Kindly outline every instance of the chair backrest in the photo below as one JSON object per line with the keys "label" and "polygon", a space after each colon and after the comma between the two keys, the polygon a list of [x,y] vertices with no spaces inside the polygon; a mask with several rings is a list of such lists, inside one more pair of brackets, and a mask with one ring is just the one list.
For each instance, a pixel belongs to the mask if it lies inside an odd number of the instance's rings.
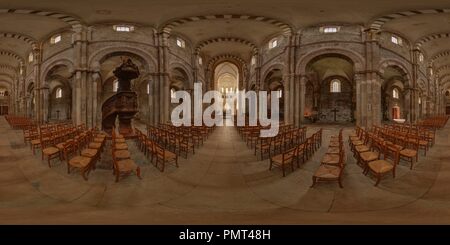
{"label": "chair backrest", "polygon": [[[343,144],[341,144],[339,152],[339,161],[338,165],[342,170],[345,167],[346,163],[345,150],[342,145]],[[341,171],[340,173],[341,175],[343,171]]]}
{"label": "chair backrest", "polygon": [[293,160],[294,155],[296,154],[297,148],[298,147],[293,147],[295,148],[292,148],[288,150],[283,153],[283,163],[287,163]]}
{"label": "chair backrest", "polygon": [[67,162],[69,161],[70,157],[70,156],[74,155],[77,150],[77,147],[75,142],[74,141],[70,141],[65,143],[64,142],[63,150],[64,156]]}
{"label": "chair backrest", "polygon": [[383,159],[386,160],[390,160],[393,164],[395,166],[399,163],[400,159],[399,149],[393,145],[389,143],[387,143],[383,145]]}
{"label": "chair backrest", "polygon": [[164,159],[165,157],[165,152],[164,148],[163,148],[158,144],[155,143],[154,146],[154,148],[156,152],[158,158]]}

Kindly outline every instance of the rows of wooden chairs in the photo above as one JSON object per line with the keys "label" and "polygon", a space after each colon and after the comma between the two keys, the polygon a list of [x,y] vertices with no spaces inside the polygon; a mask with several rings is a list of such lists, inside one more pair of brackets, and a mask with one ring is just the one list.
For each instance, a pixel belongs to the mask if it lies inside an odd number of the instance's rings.
{"label": "rows of wooden chairs", "polygon": [[179,142],[183,142],[184,146],[188,145],[190,149],[192,145],[199,148],[213,131],[215,127],[214,126],[210,127],[204,125],[202,126],[179,126],[179,127],[169,124],[159,124],[158,127],[149,125],[147,127],[147,135],[153,140],[157,142],[162,146],[169,149],[175,150],[180,147]]}
{"label": "rows of wooden chairs", "polygon": [[315,172],[312,177],[312,183],[311,188],[315,186],[319,182],[338,182],[340,188],[343,188],[342,182],[342,178],[346,162],[344,145],[343,142],[343,129],[341,129],[338,135],[331,136],[328,149],[324,156],[322,158],[321,163]]}
{"label": "rows of wooden chairs", "polygon": [[23,129],[30,126],[36,125],[36,123],[30,118],[21,116],[9,115],[5,115],[5,118],[8,123],[12,128],[17,129]]}
{"label": "rows of wooden chairs", "polygon": [[161,144],[145,134],[141,131],[135,127],[135,131],[137,135],[137,143],[138,147],[146,156],[146,157],[150,158],[150,162],[154,164],[154,166],[162,172],[164,172],[166,165],[173,163],[177,168],[179,167],[178,162],[178,155],[170,150],[165,148]]}
{"label": "rows of wooden chairs", "polygon": [[113,164],[113,174],[115,177],[115,182],[119,182],[120,178],[124,176],[130,175],[131,173],[135,173],[138,178],[141,179],[141,170],[139,166],[135,162],[135,161],[131,159],[131,154],[128,148],[128,145],[123,135],[116,134],[116,130],[113,126],[112,133],[112,137],[111,148]]}
{"label": "rows of wooden chairs", "polygon": [[403,160],[407,161],[410,165],[410,169],[413,169],[414,162],[418,162],[419,152],[423,148],[425,156],[427,151],[434,143],[434,130],[418,126],[404,125],[386,125],[382,127],[375,126],[368,131],[356,126],[355,134],[349,136],[349,142],[350,148],[356,159],[357,164],[363,168],[363,172],[366,176],[369,172],[377,178],[375,186],[379,185],[382,176],[391,172],[394,178],[397,165]]}
{"label": "rows of wooden chairs", "polygon": [[282,168],[283,177],[287,176],[286,175],[285,170],[287,166],[290,166],[292,173],[294,170],[294,164],[295,162],[298,169],[300,166],[300,159],[304,163],[308,161],[321,146],[322,144],[322,128],[315,133],[304,141],[289,148],[284,150],[280,153],[270,158],[270,162],[269,169],[270,170],[275,166]]}
{"label": "rows of wooden chairs", "polygon": [[72,170],[78,170],[83,178],[87,182],[90,171],[96,169],[96,163],[101,160],[101,153],[103,152],[104,146],[106,142],[106,135],[97,131],[93,129],[91,129],[82,133],[67,141],[62,145],[65,159],[67,164],[67,171],[69,175]]}
{"label": "rows of wooden chairs", "polygon": [[30,126],[23,130],[25,143],[29,143],[34,155],[36,154],[36,149],[40,149],[42,161],[46,159],[49,167],[52,167],[51,161],[54,159],[65,160],[67,164],[68,174],[73,169],[78,169],[85,180],[87,180],[87,174],[93,169],[95,169],[95,163],[101,159],[101,152],[105,143],[105,135],[99,133],[94,129],[86,129],[85,124],[76,126],[66,123],[58,123],[54,124],[47,124],[36,126]]}
{"label": "rows of wooden chairs", "polygon": [[261,160],[264,160],[266,156],[269,158],[274,155],[282,152],[302,143],[306,140],[306,127],[296,128],[291,125],[286,125],[279,128],[279,132],[276,136],[272,137],[261,137],[261,130],[267,129],[267,127],[255,126],[238,127],[238,131],[242,138],[250,148],[253,148],[255,157],[259,151]]}
{"label": "rows of wooden chairs", "polygon": [[450,117],[449,115],[441,115],[439,116],[435,116],[427,118],[419,122],[418,125],[421,126],[437,129],[439,128],[443,128],[446,124],[448,121]]}

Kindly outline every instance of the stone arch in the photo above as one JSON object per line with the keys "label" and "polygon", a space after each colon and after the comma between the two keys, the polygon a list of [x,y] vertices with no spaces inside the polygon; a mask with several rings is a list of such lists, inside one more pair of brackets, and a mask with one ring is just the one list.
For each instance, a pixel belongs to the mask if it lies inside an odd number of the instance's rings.
{"label": "stone arch", "polygon": [[18,70],[14,67],[8,64],[0,64],[0,69],[8,70],[14,73],[18,72],[16,71]]}
{"label": "stone arch", "polygon": [[193,89],[193,83],[196,81],[193,81],[192,72],[189,72],[190,70],[187,66],[179,62],[175,62],[170,64],[169,65],[169,76],[171,76],[172,72],[178,69],[179,70],[186,76],[187,80],[185,84],[184,83],[185,87],[187,85],[189,86],[184,88],[187,89]]}
{"label": "stone arch", "polygon": [[0,9],[0,13],[9,14],[25,14],[38,16],[47,17],[62,21],[68,24],[73,26],[82,24],[82,20],[77,17],[64,13],[49,11],[42,10],[22,9]]}
{"label": "stone arch", "polygon": [[284,74],[283,72],[285,72],[285,65],[281,63],[275,63],[264,69],[265,70],[261,73],[263,74],[261,77],[263,82],[264,81],[265,81],[270,72],[274,70],[279,70]]}
{"label": "stone arch", "polygon": [[141,58],[147,66],[147,71],[155,71],[157,66],[157,61],[152,55],[145,51],[137,48],[122,46],[116,47],[110,47],[98,50],[99,51],[94,52],[89,56],[88,60],[89,68],[97,73],[99,71],[101,62],[106,59],[114,55],[127,54],[131,54]]}
{"label": "stone arch", "polygon": [[408,10],[389,14],[376,18],[371,22],[369,24],[370,29],[376,30],[380,30],[385,23],[401,18],[402,18],[419,15],[437,14],[450,12],[450,9],[441,9],[437,8],[435,9],[430,9],[412,10]]}
{"label": "stone arch", "polygon": [[253,43],[252,42],[241,38],[231,37],[217,37],[219,38],[214,38],[205,40],[199,43],[194,49],[196,53],[200,52],[201,49],[207,45],[219,42],[230,42],[241,43],[241,44],[249,46],[252,50],[253,54],[257,52],[257,46]]}
{"label": "stone arch", "polygon": [[219,55],[212,58],[208,63],[208,70],[212,72],[211,73],[210,81],[213,81],[212,85],[213,83],[214,85],[214,71],[216,67],[220,64],[225,62],[229,62],[237,66],[239,70],[239,89],[245,88],[245,84],[248,73],[248,67],[246,61],[239,57],[234,55],[229,54],[225,54],[223,55]]}
{"label": "stone arch", "polygon": [[446,32],[442,33],[436,33],[427,35],[420,38],[420,39],[415,42],[415,46],[420,48],[421,47],[428,42],[438,39],[446,38],[450,38],[450,33]]}
{"label": "stone arch", "polygon": [[385,70],[389,67],[393,67],[400,71],[404,79],[406,79],[406,81],[411,88],[412,86],[411,72],[410,71],[404,63],[398,60],[390,59],[385,59],[380,62],[379,65],[378,64],[380,74],[384,74]]}
{"label": "stone arch", "polygon": [[41,74],[41,81],[44,81],[45,79],[52,70],[57,67],[62,66],[66,66],[69,70],[70,74],[74,72],[74,65],[72,61],[68,59],[59,59],[44,66],[42,70],[43,71]]}
{"label": "stone arch", "polygon": [[9,81],[11,84],[12,85],[14,81],[14,77],[11,75],[7,73],[0,73],[0,77],[7,77],[5,78],[9,79]]}
{"label": "stone arch", "polygon": [[353,65],[354,72],[356,73],[360,72],[364,70],[364,59],[359,53],[349,50],[338,48],[327,47],[325,48],[317,49],[310,52],[303,56],[299,61],[296,66],[297,70],[297,73],[302,74],[306,74],[306,68],[309,63],[316,59],[320,57],[331,56],[336,55],[347,59],[352,61]]}
{"label": "stone arch", "polygon": [[293,29],[290,25],[279,20],[268,17],[260,16],[247,15],[235,14],[214,14],[216,15],[198,16],[194,16],[174,19],[168,22],[161,26],[160,31],[166,33],[170,35],[173,29],[174,28],[183,24],[193,22],[204,20],[227,20],[231,19],[256,21],[271,24],[281,29],[285,35],[291,35],[294,33]]}
{"label": "stone arch", "polygon": [[21,56],[14,52],[7,50],[0,50],[0,55],[4,56],[8,56],[11,57],[17,61],[21,64],[24,64],[25,62],[25,61]]}

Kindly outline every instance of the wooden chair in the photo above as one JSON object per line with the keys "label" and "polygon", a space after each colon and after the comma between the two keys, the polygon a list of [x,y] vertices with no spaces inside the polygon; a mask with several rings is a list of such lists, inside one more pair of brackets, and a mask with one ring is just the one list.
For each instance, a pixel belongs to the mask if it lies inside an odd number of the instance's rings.
{"label": "wooden chair", "polygon": [[42,159],[43,161],[46,156],[47,158],[48,165],[51,169],[51,166],[50,161],[53,159],[58,158],[61,160],[60,152],[59,149],[53,146],[53,139],[52,141],[51,137],[45,137],[49,135],[41,134],[40,136],[40,140],[42,145],[41,147]]}
{"label": "wooden chair", "polygon": [[75,154],[78,152],[77,145],[75,142],[67,142],[69,143],[65,144],[64,151],[64,158],[66,159],[67,165],[67,170],[69,175],[72,169],[77,169],[81,172],[80,173],[84,180],[88,180],[87,176],[89,173],[91,169],[91,165],[92,159],[88,157],[78,156]]}
{"label": "wooden chair", "polygon": [[404,148],[399,152],[400,156],[400,159],[403,159],[409,162],[410,164],[410,169],[412,170],[414,162],[415,160],[417,163],[418,159],[419,141],[419,140],[420,139],[416,138],[412,141],[410,141],[404,140],[403,143]]}
{"label": "wooden chair", "polygon": [[342,143],[339,147],[339,151],[338,154],[330,153],[332,154],[327,153],[324,155],[321,161],[321,164],[324,165],[334,165],[336,166],[340,164],[341,162],[341,153],[345,150],[343,149],[343,145]]}
{"label": "wooden chair", "polygon": [[283,177],[285,177],[285,167],[286,165],[290,165],[291,166],[291,170],[294,171],[293,164],[295,153],[297,149],[296,147],[295,147],[288,150],[281,154],[271,157],[270,162],[269,170],[271,170],[274,165],[282,167]]}
{"label": "wooden chair", "polygon": [[345,154],[344,150],[342,150],[339,155],[339,162],[337,165],[333,165],[321,164],[312,177],[312,182],[311,188],[315,186],[317,182],[324,181],[330,182],[331,181],[337,181],[339,185],[340,188],[343,188],[342,181],[342,179],[343,171],[345,167]]}
{"label": "wooden chair", "polygon": [[296,161],[298,169],[300,167],[300,163],[299,165],[300,159],[302,159],[302,163],[304,163],[306,158],[305,159],[306,151],[306,142],[303,143],[298,145],[294,157]]}
{"label": "wooden chair", "polygon": [[357,164],[363,168],[365,173],[367,169],[367,165],[369,162],[379,160],[380,155],[383,150],[381,140],[373,138],[371,141],[371,150],[369,151],[363,152],[359,152],[357,155]]}
{"label": "wooden chair", "polygon": [[[164,172],[165,167],[166,163],[174,162],[177,168],[179,167],[178,164],[178,156],[174,153],[170,151],[164,149],[164,148],[157,144],[153,144],[154,149],[155,147],[156,157],[156,167],[162,172]],[[161,162],[162,167],[160,169],[158,166]]]}
{"label": "wooden chair", "polygon": [[263,160],[265,154],[269,154],[268,155],[270,159],[271,144],[272,138],[270,137],[260,137],[258,141],[255,146],[254,155],[256,156],[258,150],[260,152],[261,160]]}
{"label": "wooden chair", "polygon": [[126,175],[128,175],[134,172],[139,179],[141,179],[141,174],[140,176],[141,171],[139,165],[138,167],[134,161],[130,159],[120,160],[118,159],[115,153],[117,152],[113,151],[112,150],[113,166],[113,173],[115,176],[115,182],[118,182],[121,176]]}
{"label": "wooden chair", "polygon": [[188,153],[192,148],[192,153],[195,154],[195,147],[194,143],[190,141],[188,136],[184,136],[182,135],[177,139],[178,143],[178,153],[181,154],[181,152],[185,153],[185,157],[187,160]]}
{"label": "wooden chair", "polygon": [[399,153],[399,149],[390,144],[383,144],[382,147],[382,151],[385,159],[372,161],[367,164],[366,172],[363,174],[372,173],[377,179],[375,186],[377,186],[381,180],[382,176],[386,174],[387,173],[392,172],[393,176],[394,179],[395,177],[395,171],[400,159]]}

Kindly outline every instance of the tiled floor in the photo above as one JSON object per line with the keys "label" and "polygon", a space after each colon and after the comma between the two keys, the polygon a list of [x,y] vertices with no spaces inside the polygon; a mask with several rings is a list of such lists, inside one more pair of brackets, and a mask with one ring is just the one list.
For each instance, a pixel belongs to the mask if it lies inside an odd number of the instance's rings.
{"label": "tiled floor", "polygon": [[[310,188],[312,175],[326,149],[329,136],[337,132],[341,126],[319,125],[324,128],[324,144],[311,160],[283,178],[280,169],[268,170],[269,160],[259,161],[241,139],[233,127],[219,127],[196,153],[187,159],[180,159],[179,168],[170,165],[164,173],[159,172],[138,150],[133,151],[133,158],[141,166],[143,179],[139,180],[134,176],[128,176],[116,184],[110,168],[110,151],[105,151],[103,160],[98,169],[89,175],[89,181],[85,181],[76,173],[68,174],[65,163],[55,162],[50,170],[39,154],[33,156],[29,146],[24,145],[21,131],[10,129],[3,117],[0,117],[0,164],[0,223],[18,223],[111,224],[172,224],[176,223],[211,224],[314,223],[450,223],[450,141],[449,136],[450,126],[438,131],[436,144],[425,158],[421,156],[419,163],[411,171],[405,162],[398,167],[397,177],[386,176],[378,187],[373,186],[375,180],[362,174],[362,170],[354,162],[352,155],[348,153],[344,181],[344,189],[340,189],[336,183],[320,183],[314,188]],[[308,125],[308,135],[318,130],[318,126]],[[348,134],[352,127],[345,127],[344,135]],[[135,149],[134,142],[129,141],[130,148]]]}

